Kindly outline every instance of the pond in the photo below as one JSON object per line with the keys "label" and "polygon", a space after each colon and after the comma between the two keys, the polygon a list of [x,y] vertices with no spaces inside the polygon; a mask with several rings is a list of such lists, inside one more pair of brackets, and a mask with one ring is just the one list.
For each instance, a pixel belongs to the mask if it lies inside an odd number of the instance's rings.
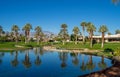
{"label": "pond", "polygon": [[19,51],[9,52],[0,52],[0,77],[77,77],[85,74],[89,74],[89,73],[101,70],[106,68],[112,66],[111,60],[106,58],[102,57],[95,56],[82,54],[73,52],[65,52],[45,51],[40,48],[36,48],[32,49]]}

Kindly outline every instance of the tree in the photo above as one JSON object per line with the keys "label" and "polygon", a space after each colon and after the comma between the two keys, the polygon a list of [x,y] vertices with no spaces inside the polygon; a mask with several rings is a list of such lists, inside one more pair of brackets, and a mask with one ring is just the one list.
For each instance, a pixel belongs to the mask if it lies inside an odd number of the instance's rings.
{"label": "tree", "polygon": [[96,27],[90,22],[88,23],[87,24],[87,31],[89,34],[91,42],[90,41],[90,46],[92,49],[93,43],[93,32],[96,31]]}
{"label": "tree", "polygon": [[115,34],[120,34],[120,30],[118,28],[115,32]]}
{"label": "tree", "polygon": [[84,31],[85,33],[85,28],[87,25],[87,23],[86,22],[82,22],[81,24],[83,32],[82,34],[83,36],[83,44],[85,41],[85,36]]}
{"label": "tree", "polygon": [[75,26],[73,30],[73,32],[76,37],[75,45],[76,43],[77,45],[77,40],[79,32],[80,31],[78,27]]}
{"label": "tree", "polygon": [[14,34],[16,42],[17,44],[18,38],[18,31],[20,30],[18,26],[17,25],[13,25],[12,27],[12,31],[14,31]]}
{"label": "tree", "polygon": [[32,25],[28,23],[23,27],[22,31],[23,30],[25,33],[25,43],[29,42],[30,38],[30,30],[32,29]]}
{"label": "tree", "polygon": [[105,32],[109,31],[108,30],[106,26],[107,25],[102,25],[101,27],[100,25],[99,32],[103,33],[102,34],[102,41],[101,48],[105,47],[104,46],[104,36]]}
{"label": "tree", "polygon": [[58,34],[61,38],[62,36],[63,42],[63,46],[64,44],[64,43],[68,38],[69,36],[67,30],[67,25],[66,24],[62,24],[61,27],[63,29],[61,29],[59,34]]}
{"label": "tree", "polygon": [[43,34],[42,30],[40,26],[38,26],[35,28],[36,34],[35,34],[37,38],[37,44],[39,45],[40,38],[41,38]]}

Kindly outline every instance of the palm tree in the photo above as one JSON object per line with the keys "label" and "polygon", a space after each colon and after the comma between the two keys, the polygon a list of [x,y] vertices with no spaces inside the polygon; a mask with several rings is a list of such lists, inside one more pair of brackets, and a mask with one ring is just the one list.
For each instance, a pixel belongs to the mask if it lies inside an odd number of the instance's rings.
{"label": "palm tree", "polygon": [[75,26],[73,30],[75,37],[76,35],[76,40],[75,44],[77,44],[77,40],[79,32],[80,31],[78,27]]}
{"label": "palm tree", "polygon": [[12,27],[12,31],[14,31],[15,39],[17,44],[18,38],[18,31],[20,30],[18,26],[17,25],[13,25]]}
{"label": "palm tree", "polygon": [[64,43],[67,39],[69,35],[68,34],[67,29],[67,25],[66,24],[62,24],[61,26],[62,30],[61,28],[59,35],[63,38],[63,46],[64,44]]}
{"label": "palm tree", "polygon": [[83,36],[83,44],[85,41],[85,36],[84,31],[85,33],[85,28],[87,25],[87,23],[86,22],[82,22],[81,24],[83,32],[82,34]]}
{"label": "palm tree", "polygon": [[1,25],[0,26],[0,37],[2,35],[3,29]]}
{"label": "palm tree", "polygon": [[14,32],[10,32],[10,36],[9,36],[11,41],[15,40],[14,39]]}
{"label": "palm tree", "polygon": [[25,31],[25,43],[29,42],[30,38],[30,30],[32,29],[32,25],[28,23],[23,27],[23,29],[21,30]]}
{"label": "palm tree", "polygon": [[43,32],[42,34],[42,30],[40,26],[38,26],[35,28],[37,40],[37,44],[39,45],[40,37],[41,39]]}
{"label": "palm tree", "polygon": [[120,30],[118,28],[115,32],[115,34],[120,34]]}
{"label": "palm tree", "polygon": [[87,24],[87,32],[89,32],[90,40],[91,40],[90,45],[91,49],[93,45],[93,39],[92,35],[93,37],[93,32],[96,31],[96,27],[90,22],[88,23]]}
{"label": "palm tree", "polygon": [[105,47],[104,46],[104,33],[108,31],[107,27],[105,26],[107,25],[102,25],[101,27],[100,25],[99,32],[103,33],[102,34],[102,41],[101,48]]}

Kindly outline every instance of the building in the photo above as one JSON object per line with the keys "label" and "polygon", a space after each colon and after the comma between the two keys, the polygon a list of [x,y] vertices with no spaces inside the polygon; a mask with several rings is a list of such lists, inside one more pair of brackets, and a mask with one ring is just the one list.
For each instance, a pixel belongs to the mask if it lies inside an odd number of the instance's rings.
{"label": "building", "polygon": [[[106,35],[104,36],[105,40],[105,42],[120,42],[120,34],[116,34],[114,35]],[[97,41],[98,42],[100,42],[102,37],[103,36],[93,36],[93,39]]]}

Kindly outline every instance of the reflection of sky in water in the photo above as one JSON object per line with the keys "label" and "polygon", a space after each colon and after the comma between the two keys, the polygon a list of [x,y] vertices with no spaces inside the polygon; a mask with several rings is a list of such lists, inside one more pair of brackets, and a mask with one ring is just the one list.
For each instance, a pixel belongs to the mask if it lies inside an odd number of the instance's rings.
{"label": "reflection of sky in water", "polygon": [[[92,59],[93,67],[90,66],[90,59],[90,55],[86,55],[77,53],[55,52],[53,52],[43,51],[38,48],[38,49],[22,51],[14,52],[5,52],[4,51],[4,55],[0,56],[0,60],[2,60],[2,62],[0,64],[0,77],[8,77],[6,76],[13,77],[20,77],[24,76],[31,77],[31,76],[38,77],[76,77],[81,75],[91,73],[89,72],[97,71],[103,69],[100,67],[101,59],[101,57],[93,56],[91,57]],[[106,67],[108,67],[112,65],[110,60],[106,58],[104,58],[104,63],[106,64]],[[25,66],[29,65],[29,67],[27,69]],[[105,67],[105,65],[101,65],[101,66]],[[3,52],[0,52],[1,55]],[[81,66],[84,65],[84,68]]]}

